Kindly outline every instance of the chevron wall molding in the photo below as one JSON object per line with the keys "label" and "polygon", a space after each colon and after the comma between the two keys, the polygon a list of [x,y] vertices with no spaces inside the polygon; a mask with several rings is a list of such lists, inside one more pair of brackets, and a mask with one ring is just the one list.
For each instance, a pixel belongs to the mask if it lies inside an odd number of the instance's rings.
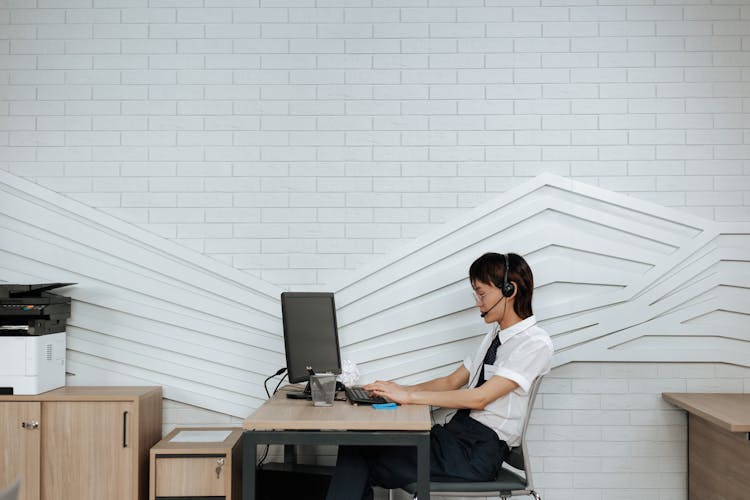
{"label": "chevron wall molding", "polygon": [[577,361],[674,361],[721,362],[747,366],[750,361],[748,248],[750,244],[747,225],[717,223],[553,175],[542,175],[469,213],[333,287],[337,295],[342,341],[346,355],[366,367],[364,371],[376,377],[398,377],[410,381],[439,373],[458,362],[481,329],[466,276],[470,262],[484,251],[514,251],[528,257],[536,279],[535,314],[553,337],[556,348],[554,366]]}
{"label": "chevron wall molding", "polygon": [[72,314],[68,327],[68,383],[72,385],[163,385],[165,397],[232,415],[242,415],[265,399],[263,379],[285,364],[278,298],[281,290],[214,260],[6,172],[0,170],[0,280],[8,282],[74,282],[78,284],[60,291],[72,297]]}
{"label": "chevron wall molding", "polygon": [[[343,358],[357,362],[366,380],[386,377],[411,382],[451,370],[473,347],[485,330],[473,306],[466,274],[471,261],[485,251],[513,251],[527,256],[536,276],[535,313],[556,342],[555,366],[577,361],[720,362],[750,367],[750,254],[750,229],[747,224],[714,222],[550,174],[542,174],[450,222],[325,288],[336,293]],[[159,384],[167,398],[243,418],[265,399],[262,380],[284,364],[279,299],[281,289],[179,245],[6,172],[0,170],[0,282],[50,281],[78,283],[61,291],[74,299],[68,338],[69,384]]]}

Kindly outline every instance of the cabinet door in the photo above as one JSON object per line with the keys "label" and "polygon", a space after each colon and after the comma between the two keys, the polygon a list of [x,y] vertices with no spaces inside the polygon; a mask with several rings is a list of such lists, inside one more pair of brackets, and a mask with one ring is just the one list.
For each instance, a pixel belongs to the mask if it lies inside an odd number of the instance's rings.
{"label": "cabinet door", "polygon": [[0,402],[0,491],[20,477],[22,481],[19,500],[38,500],[39,496],[40,452],[40,402]]}
{"label": "cabinet door", "polygon": [[42,481],[41,500],[133,500],[135,488],[134,470],[135,452],[137,445],[136,427],[137,420],[131,402],[44,402],[41,413],[45,423],[42,429],[44,448],[41,473]]}

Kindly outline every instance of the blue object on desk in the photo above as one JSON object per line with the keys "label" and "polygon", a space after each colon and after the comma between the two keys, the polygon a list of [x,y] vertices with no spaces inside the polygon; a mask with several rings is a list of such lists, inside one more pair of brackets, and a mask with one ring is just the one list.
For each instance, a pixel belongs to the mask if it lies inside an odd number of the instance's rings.
{"label": "blue object on desk", "polygon": [[372,408],[378,410],[388,410],[395,409],[397,408],[397,404],[393,402],[388,402],[390,403],[371,404]]}

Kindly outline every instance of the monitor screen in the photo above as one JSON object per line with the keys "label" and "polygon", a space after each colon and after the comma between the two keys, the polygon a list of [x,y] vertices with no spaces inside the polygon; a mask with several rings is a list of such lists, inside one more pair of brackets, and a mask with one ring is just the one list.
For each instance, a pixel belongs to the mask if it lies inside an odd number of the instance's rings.
{"label": "monitor screen", "polygon": [[309,292],[283,292],[281,298],[284,338],[288,377],[291,384],[309,380],[308,365],[315,373],[330,372],[337,374],[341,373],[341,366],[336,318],[336,312],[333,293]]}

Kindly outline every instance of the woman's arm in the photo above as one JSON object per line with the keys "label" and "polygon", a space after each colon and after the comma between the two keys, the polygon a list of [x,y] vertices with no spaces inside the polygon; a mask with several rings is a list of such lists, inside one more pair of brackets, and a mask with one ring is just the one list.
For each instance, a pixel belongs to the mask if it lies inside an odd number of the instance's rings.
{"label": "woman's arm", "polygon": [[387,389],[390,393],[415,392],[433,392],[437,393],[441,392],[457,390],[467,384],[470,374],[462,363],[455,371],[448,375],[443,377],[439,377],[422,383],[408,386],[404,386],[392,381],[376,381],[364,386],[364,389],[372,393],[376,391],[383,391]]}
{"label": "woman's arm", "polygon": [[486,405],[514,390],[519,385],[512,380],[499,376],[493,376],[480,387],[469,389],[457,389],[433,390],[429,388],[432,381],[426,383],[408,387],[401,386],[393,382],[377,381],[367,385],[366,389],[377,395],[402,404],[424,404],[452,408],[463,408],[479,410],[485,409]]}
{"label": "woman's arm", "polygon": [[454,372],[449,375],[430,380],[426,382],[409,386],[402,386],[404,389],[412,391],[446,391],[458,389],[463,386],[468,382],[470,374],[462,363]]}

